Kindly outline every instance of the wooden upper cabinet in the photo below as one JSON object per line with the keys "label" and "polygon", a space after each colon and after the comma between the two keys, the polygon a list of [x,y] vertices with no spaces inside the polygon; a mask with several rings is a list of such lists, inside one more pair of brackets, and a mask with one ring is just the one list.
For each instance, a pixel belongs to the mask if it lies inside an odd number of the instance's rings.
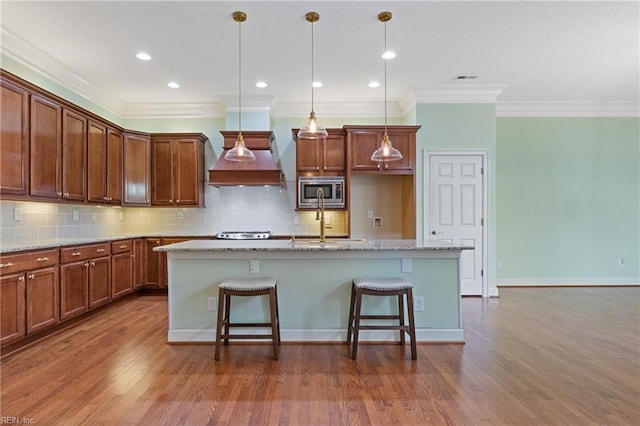
{"label": "wooden upper cabinet", "polygon": [[385,162],[375,162],[370,159],[373,152],[379,148],[384,135],[384,126],[344,126],[347,133],[347,141],[350,154],[350,165],[352,173],[413,174],[415,173],[416,132],[421,126],[388,126],[387,131],[393,147],[399,150],[403,156],[401,160]]}
{"label": "wooden upper cabinet", "polygon": [[30,188],[29,192],[31,196],[57,199],[62,196],[62,188],[60,176],[62,149],[62,109],[60,105],[46,98],[33,94],[30,103]]}
{"label": "wooden upper cabinet", "polygon": [[152,196],[151,201],[152,205],[177,206],[195,206],[199,207],[204,205],[204,143],[207,139],[202,134],[192,135],[186,134],[170,135],[165,134],[161,135],[154,135],[152,139]]}
{"label": "wooden upper cabinet", "polygon": [[82,201],[86,200],[87,162],[87,117],[66,108],[63,111],[62,134],[62,198],[67,200]]}
{"label": "wooden upper cabinet", "polygon": [[29,94],[27,90],[4,79],[0,79],[0,174],[0,194],[27,195],[28,190],[29,140]]}
{"label": "wooden upper cabinet", "polygon": [[122,133],[103,124],[90,120],[88,126],[88,150],[87,197],[88,201],[111,204],[122,204],[122,154],[123,149],[122,138]]}
{"label": "wooden upper cabinet", "polygon": [[[346,168],[345,151],[345,138],[343,129],[327,129],[329,134],[326,138],[318,139],[300,139],[296,138],[296,165],[298,173],[315,175],[326,173],[335,174],[344,172]],[[298,130],[294,129],[294,135]]]}
{"label": "wooden upper cabinet", "polygon": [[125,132],[123,136],[123,199],[122,201],[123,205],[150,205],[150,162],[151,158],[150,149],[150,136]]}

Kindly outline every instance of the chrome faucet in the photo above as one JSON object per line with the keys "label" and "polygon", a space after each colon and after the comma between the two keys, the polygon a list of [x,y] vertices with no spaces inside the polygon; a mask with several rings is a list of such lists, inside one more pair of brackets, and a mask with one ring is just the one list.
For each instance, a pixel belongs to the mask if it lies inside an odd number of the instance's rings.
{"label": "chrome faucet", "polygon": [[317,190],[317,195],[318,205],[316,213],[316,220],[320,220],[320,242],[326,242],[325,231],[325,221],[324,198],[324,191],[320,186]]}

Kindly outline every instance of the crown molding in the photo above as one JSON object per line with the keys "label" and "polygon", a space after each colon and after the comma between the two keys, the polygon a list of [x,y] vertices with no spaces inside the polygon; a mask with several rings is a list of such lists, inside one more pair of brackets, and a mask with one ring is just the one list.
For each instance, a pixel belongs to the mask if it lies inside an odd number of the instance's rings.
{"label": "crown molding", "polygon": [[124,109],[122,113],[122,118],[128,119],[135,118],[225,118],[225,107],[220,103],[203,103],[129,103],[124,105]]}
{"label": "crown molding", "polygon": [[[276,97],[275,95],[251,95],[242,97],[242,111],[270,111],[274,108]],[[218,95],[224,107],[227,112],[236,112],[240,109],[238,96],[224,95]]]}
{"label": "crown molding", "polygon": [[25,67],[86,99],[97,106],[117,116],[121,116],[125,105],[120,100],[106,95],[100,90],[76,74],[69,68],[43,51],[3,26],[0,26],[0,52]]}
{"label": "crown molding", "polygon": [[[316,102],[314,105],[314,110],[319,117],[330,117],[347,118],[351,117],[362,118],[366,118],[373,117],[378,118],[384,116],[384,102]],[[278,102],[272,111],[272,116],[278,118],[284,118],[288,117],[295,118],[305,118],[309,116],[310,106],[309,102]],[[404,116],[402,110],[397,102],[387,102],[387,116],[395,118]]]}
{"label": "crown molding", "polygon": [[499,102],[496,106],[496,117],[565,117],[569,118],[590,117],[640,117],[640,102],[532,102]]}
{"label": "crown molding", "polygon": [[437,85],[417,86],[411,87],[416,104],[429,103],[496,103],[499,96],[506,85],[497,85],[450,84],[446,85]]}

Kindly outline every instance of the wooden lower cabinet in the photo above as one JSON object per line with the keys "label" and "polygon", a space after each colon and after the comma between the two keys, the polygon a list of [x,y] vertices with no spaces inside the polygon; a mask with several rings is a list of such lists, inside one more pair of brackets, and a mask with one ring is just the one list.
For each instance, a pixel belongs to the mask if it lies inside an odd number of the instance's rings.
{"label": "wooden lower cabinet", "polygon": [[25,275],[21,273],[0,277],[0,344],[5,344],[21,338],[25,335]]}
{"label": "wooden lower cabinet", "polygon": [[106,304],[110,302],[112,298],[111,265],[111,259],[109,256],[89,261],[88,274],[88,290],[89,302],[88,309],[90,310]]}
{"label": "wooden lower cabinet", "polygon": [[133,270],[134,268],[133,281],[134,289],[136,290],[142,287],[144,283],[146,266],[145,259],[145,240],[140,238],[133,240]]}
{"label": "wooden lower cabinet", "polygon": [[153,288],[159,288],[161,285],[161,269],[162,265],[161,258],[161,253],[153,251],[154,248],[162,245],[162,238],[147,238],[145,241],[145,270],[144,287]]}
{"label": "wooden lower cabinet", "polygon": [[133,251],[133,240],[124,240],[112,243],[112,256],[111,260],[112,266],[111,293],[113,299],[123,296],[132,292],[134,288],[133,277],[133,263],[134,258]]}
{"label": "wooden lower cabinet", "polygon": [[88,295],[88,270],[89,264],[87,260],[63,265],[60,268],[61,279],[60,280],[60,306],[61,320],[65,320],[81,314],[88,311],[89,298]]}
{"label": "wooden lower cabinet", "polygon": [[26,274],[26,331],[27,335],[31,334],[49,327],[59,322],[59,290],[58,267],[51,267],[33,271]]}

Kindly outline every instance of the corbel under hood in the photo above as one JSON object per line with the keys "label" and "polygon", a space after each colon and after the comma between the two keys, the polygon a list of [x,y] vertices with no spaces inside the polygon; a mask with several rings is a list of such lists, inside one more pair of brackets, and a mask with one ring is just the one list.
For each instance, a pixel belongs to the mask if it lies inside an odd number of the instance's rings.
{"label": "corbel under hood", "polygon": [[258,186],[268,185],[273,186],[283,186],[284,177],[273,155],[271,145],[275,137],[273,131],[242,131],[246,147],[253,151],[256,157],[255,161],[229,161],[224,158],[226,152],[234,147],[238,131],[220,131],[224,139],[223,146],[224,150],[217,162],[209,172],[209,186],[237,186],[241,185]]}

